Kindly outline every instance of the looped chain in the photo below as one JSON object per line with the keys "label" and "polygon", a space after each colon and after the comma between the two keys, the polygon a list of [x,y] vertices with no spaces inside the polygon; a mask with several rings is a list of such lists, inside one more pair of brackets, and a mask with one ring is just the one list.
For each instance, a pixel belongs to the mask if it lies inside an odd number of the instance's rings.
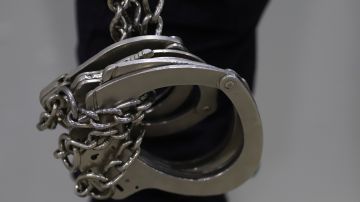
{"label": "looped chain", "polygon": [[[100,199],[105,199],[110,197],[114,193],[115,185],[121,180],[124,175],[126,171],[133,163],[140,153],[140,145],[142,141],[144,135],[144,131],[133,140],[129,140],[123,143],[120,148],[114,160],[110,161],[104,168],[105,174],[111,170],[115,168],[118,174],[114,177],[110,179],[106,177],[102,174],[97,174],[92,172],[80,175],[76,180],[75,191],[77,195],[82,196],[90,195],[95,198]],[[120,159],[122,154],[125,149],[131,152],[131,156],[125,161]]]}
{"label": "looped chain", "polygon": [[[150,24],[154,24],[156,28],[155,29],[155,35],[161,35],[163,27],[163,21],[160,15],[164,5],[164,0],[158,0],[158,2],[154,12],[151,9],[148,0],[142,0],[141,4],[139,0],[108,0],[107,3],[110,10],[115,14],[110,24],[110,34],[114,41],[119,41],[133,35],[144,35],[148,34],[148,28]],[[141,14],[143,10],[144,14]]]}
{"label": "looped chain", "polygon": [[[80,196],[85,196],[89,195],[98,199],[103,199],[111,197],[115,186],[125,173],[127,168],[131,165],[140,153],[140,146],[145,132],[142,126],[142,121],[147,111],[149,111],[154,101],[154,92],[147,93],[137,98],[128,100],[119,104],[114,107],[95,110],[90,110],[79,107],[74,95],[68,87],[63,85],[59,85],[52,96],[49,97],[45,104],[45,112],[42,113],[38,125],[39,130],[54,129],[59,123],[70,130],[69,134],[65,133],[60,136],[58,142],[58,148],[54,153],[54,157],[61,160],[66,168],[71,172],[77,172],[80,168],[81,154],[87,151],[94,150],[99,151],[108,149],[112,141],[120,141],[120,147],[113,159],[99,168],[97,167],[79,175],[76,180],[76,193]],[[72,130],[78,130],[81,129],[88,129],[86,137],[75,137],[70,135]],[[114,169],[118,171],[117,176],[110,178],[106,177],[109,171]],[[129,151],[131,155],[124,159],[124,150]],[[95,172],[92,170],[102,170],[105,172]],[[136,127],[139,132],[132,131]]]}
{"label": "looped chain", "polygon": [[[155,92],[146,93],[138,98],[127,100],[113,107],[91,110],[84,108],[75,98],[72,91],[67,87],[71,84],[60,79],[50,95],[44,102],[45,112],[41,113],[40,120],[37,126],[39,130],[51,129],[55,129],[58,124],[70,130],[70,133],[61,134],[58,141],[58,148],[54,153],[54,157],[61,160],[66,168],[71,172],[79,174],[76,180],[75,192],[80,196],[91,196],[97,199],[103,199],[110,198],[114,193],[116,185],[140,153],[140,147],[145,131],[142,124],[145,114],[149,112],[155,100]],[[148,34],[150,26],[155,28],[154,35],[161,35],[163,27],[163,21],[160,15],[164,5],[164,0],[158,0],[153,12],[151,8],[148,0],[107,0],[108,7],[115,14],[110,24],[110,34],[114,41],[119,41],[132,36]],[[111,158],[108,157],[100,159],[101,161],[97,164],[93,162],[89,165],[83,163],[84,154],[91,154],[98,151],[103,152],[111,151]],[[114,144],[118,145],[118,149],[114,151]]]}
{"label": "looped chain", "polygon": [[163,27],[163,21],[161,16],[160,15],[164,5],[164,0],[159,0],[154,12],[153,13],[150,7],[149,2],[148,0],[142,0],[142,4],[144,9],[144,12],[145,16],[142,23],[143,29],[142,35],[146,35],[148,31],[148,28],[149,24],[155,24],[156,26],[155,35],[161,35],[161,34]]}

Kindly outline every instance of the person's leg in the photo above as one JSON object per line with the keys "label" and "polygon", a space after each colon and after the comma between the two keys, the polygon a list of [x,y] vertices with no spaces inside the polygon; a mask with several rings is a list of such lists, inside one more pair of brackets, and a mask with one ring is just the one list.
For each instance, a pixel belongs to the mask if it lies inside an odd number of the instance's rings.
{"label": "person's leg", "polygon": [[[221,68],[232,68],[248,81],[250,87],[253,87],[255,68],[255,57],[256,25],[268,0],[250,1],[228,0],[219,1],[203,0],[167,0],[162,15],[164,22],[164,28],[163,35],[169,36],[174,35],[182,38],[186,47],[194,54],[202,58],[208,63]],[[156,154],[165,158],[172,159],[187,158],[192,155],[211,149],[216,144],[223,134],[219,133],[227,125],[225,117],[231,112],[226,99],[219,98],[219,106],[222,112],[217,112],[190,130],[183,132],[188,134],[174,144],[163,144],[169,142],[171,138],[159,140],[145,140],[142,146]],[[107,7],[105,0],[77,0],[78,37],[79,35],[78,53],[79,63],[83,62],[113,42],[108,31],[108,27],[113,14]],[[183,196],[156,190],[144,190],[133,195],[124,200],[117,200],[123,202],[226,202],[225,195],[204,197]],[[186,142],[187,150],[183,151],[181,142]],[[203,132],[205,128],[207,132]]]}

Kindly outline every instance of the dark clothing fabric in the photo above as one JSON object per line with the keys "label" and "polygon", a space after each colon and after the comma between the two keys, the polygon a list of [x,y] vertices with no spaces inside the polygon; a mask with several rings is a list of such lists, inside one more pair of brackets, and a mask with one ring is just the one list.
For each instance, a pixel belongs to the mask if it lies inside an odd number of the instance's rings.
{"label": "dark clothing fabric", "polygon": [[[221,68],[230,68],[238,72],[240,76],[246,79],[251,89],[254,85],[256,40],[256,26],[268,0],[247,1],[233,0],[167,0],[162,13],[164,24],[163,35],[171,36],[173,35],[181,37],[189,51],[202,58],[208,63]],[[174,141],[171,137],[159,140],[145,140],[143,147],[155,154],[167,159],[186,159],[210,149],[221,139],[222,134],[215,131],[222,131],[226,125],[226,117],[231,116],[230,103],[221,95],[219,101],[219,107],[223,110],[211,116],[190,131],[183,132],[190,134]],[[78,48],[78,58],[81,63],[112,43],[108,27],[113,14],[107,7],[105,0],[77,0]],[[194,197],[177,195],[156,190],[144,190],[120,202],[226,202],[225,195],[206,197]],[[169,142],[176,142],[176,144],[163,144]],[[186,141],[186,151],[183,145]],[[208,132],[203,132],[205,127]],[[199,141],[204,139],[208,141]]]}
{"label": "dark clothing fabric", "polygon": [[[208,63],[217,66],[227,68],[231,68],[235,70],[248,81],[249,85],[253,87],[253,83],[255,68],[255,49],[256,27],[264,8],[269,0],[246,1],[234,0],[168,0],[165,4],[162,14],[164,21],[164,28],[163,35],[173,35],[181,37],[189,50],[203,59]],[[114,14],[107,9],[106,1],[92,0],[77,0],[78,42],[78,56],[80,64],[100,50],[113,43],[109,31],[109,23]]]}

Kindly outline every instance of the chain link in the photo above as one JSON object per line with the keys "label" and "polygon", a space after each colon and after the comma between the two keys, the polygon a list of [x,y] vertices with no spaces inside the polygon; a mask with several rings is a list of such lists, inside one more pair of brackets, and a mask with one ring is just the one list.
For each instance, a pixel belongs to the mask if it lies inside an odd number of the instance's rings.
{"label": "chain link", "polygon": [[[129,140],[123,143],[117,153],[115,160],[110,161],[104,168],[104,172],[106,173],[112,169],[116,169],[118,174],[114,177],[110,179],[102,174],[97,174],[92,172],[80,175],[76,180],[75,192],[80,196],[84,196],[89,195],[95,198],[100,199],[105,199],[110,197],[114,192],[115,186],[124,175],[126,171],[133,163],[140,153],[140,145],[142,141],[144,134],[144,130],[135,140]],[[125,149],[131,152],[131,155],[126,161],[120,160],[121,156]]]}
{"label": "chain link", "polygon": [[119,41],[124,39],[130,36],[137,35],[144,35],[148,34],[149,30],[149,25],[155,25],[155,35],[161,35],[163,27],[163,21],[160,15],[164,5],[164,0],[158,0],[157,5],[154,11],[152,11],[148,0],[142,0],[140,4],[140,0],[108,0],[107,3],[110,10],[115,14],[110,24],[110,34],[114,41]]}
{"label": "chain link", "polygon": [[[79,107],[72,92],[67,86],[59,85],[52,96],[49,96],[45,103],[45,112],[41,113],[40,120],[37,126],[39,130],[54,129],[60,124],[71,131],[79,129],[90,129],[86,138],[74,137],[66,133],[61,134],[58,141],[58,148],[54,153],[54,157],[61,160],[66,168],[71,172],[79,172],[81,155],[85,152],[91,150],[104,150],[109,148],[111,142],[115,140],[121,141],[121,145],[116,154],[114,159],[101,166],[104,173],[91,171],[83,172],[76,178],[76,184],[75,188],[76,192],[79,196],[85,196],[89,195],[95,198],[100,199],[109,198],[114,192],[114,188],[116,184],[122,177],[125,173],[127,168],[131,165],[140,153],[140,146],[145,132],[141,122],[144,117],[146,112],[151,108],[155,94],[153,92],[147,93],[137,98],[122,102],[114,107],[95,110],[90,110]],[[110,169],[116,169],[118,173],[115,177],[111,178],[106,176]],[[131,155],[124,160],[124,150],[129,151]],[[133,133],[135,127],[141,128],[140,133]]]}
{"label": "chain link", "polygon": [[[82,104],[77,102],[73,94],[69,88],[69,81],[64,81],[59,83],[55,88],[52,95],[47,97],[44,104],[45,112],[41,113],[39,122],[36,127],[40,130],[51,129],[55,129],[58,124],[70,130],[70,132],[61,134],[58,140],[58,148],[54,153],[54,157],[61,160],[66,168],[71,172],[79,174],[76,178],[75,192],[80,196],[91,196],[97,199],[106,199],[111,197],[114,193],[116,185],[140,153],[140,147],[145,131],[142,126],[142,121],[145,115],[150,109],[154,102],[155,92],[146,93],[138,98],[128,100],[119,104],[114,107],[91,110],[81,107]],[[160,15],[164,5],[164,0],[158,0],[157,4],[153,12],[151,8],[148,0],[107,0],[108,7],[115,14],[110,24],[110,34],[114,41],[119,41],[131,36],[148,34],[150,25],[155,26],[155,35],[161,35],[163,27],[163,21]],[[108,151],[114,141],[120,145],[113,158],[91,168],[83,171],[81,167],[83,154],[92,151]],[[72,133],[77,130],[82,131],[81,135]],[[86,137],[82,137],[85,132]]]}

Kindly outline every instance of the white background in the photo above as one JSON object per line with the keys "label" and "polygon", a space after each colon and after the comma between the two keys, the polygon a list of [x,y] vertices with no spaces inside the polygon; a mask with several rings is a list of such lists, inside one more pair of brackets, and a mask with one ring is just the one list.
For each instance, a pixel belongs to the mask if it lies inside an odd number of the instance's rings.
{"label": "white background", "polygon": [[[360,202],[360,196],[360,47],[360,0],[273,0],[267,10],[259,28],[259,58],[256,97],[263,120],[264,130],[264,151],[261,168],[258,175],[230,194],[231,202]],[[41,108],[38,102],[39,90],[60,73],[73,69],[76,63],[75,58],[76,37],[74,15],[74,2],[70,0],[58,1],[52,0],[0,1],[0,191],[0,202],[87,201],[75,196],[72,191],[73,184],[61,162],[52,159],[52,152],[56,146],[58,131],[40,133],[34,128]]]}

